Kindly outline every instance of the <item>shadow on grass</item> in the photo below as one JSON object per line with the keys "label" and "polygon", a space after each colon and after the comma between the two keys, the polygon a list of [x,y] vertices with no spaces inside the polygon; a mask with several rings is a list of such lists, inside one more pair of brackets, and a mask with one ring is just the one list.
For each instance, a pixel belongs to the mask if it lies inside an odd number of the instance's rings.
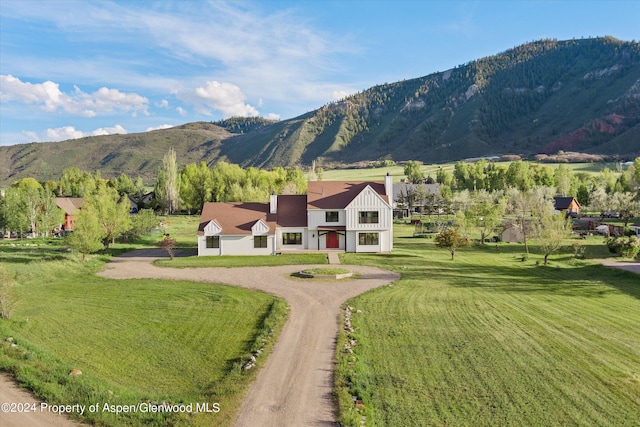
{"label": "shadow on grass", "polygon": [[[467,270],[467,274],[443,269],[431,273],[447,279],[452,286],[466,288],[481,287],[485,289],[491,289],[502,292],[543,293],[567,296],[590,297],[600,297],[620,291],[636,298],[640,299],[640,281],[637,274],[620,270],[612,270],[600,265],[584,265],[571,268],[558,268],[551,266],[533,266],[517,267],[489,266],[485,267],[477,266],[472,269]],[[609,289],[604,288],[598,284],[605,284]],[[600,282],[594,285],[594,281]]]}
{"label": "shadow on grass", "polygon": [[67,248],[53,247],[41,247],[15,246],[15,247],[4,245],[0,247],[0,259],[2,263],[29,264],[27,263],[46,261],[59,261],[69,259]]}
{"label": "shadow on grass", "polygon": [[[454,261],[450,260],[445,251],[407,241],[397,247],[398,254],[368,255],[354,255],[345,259],[346,263],[371,265],[396,271],[401,274],[403,280],[421,282],[428,286],[430,281],[437,281],[461,288],[482,288],[502,292],[515,292],[533,294],[543,294],[595,298],[618,292],[640,299],[640,275],[623,270],[613,269],[586,261],[575,259],[573,255],[564,253],[554,255],[548,266],[534,265],[534,259],[541,263],[541,254],[533,253],[523,261],[524,249],[522,245],[499,245],[497,251],[495,244],[459,250]],[[410,254],[403,254],[406,249]]]}

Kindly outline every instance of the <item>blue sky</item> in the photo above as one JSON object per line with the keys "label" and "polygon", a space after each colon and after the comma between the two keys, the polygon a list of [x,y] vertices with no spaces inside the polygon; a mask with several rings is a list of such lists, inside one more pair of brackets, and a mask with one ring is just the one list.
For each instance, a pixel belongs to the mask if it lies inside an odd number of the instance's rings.
{"label": "blue sky", "polygon": [[609,35],[624,40],[640,40],[640,1],[609,0],[519,1],[381,1],[220,1],[113,1],[1,0],[0,5],[0,145],[68,139],[100,134],[141,132],[196,121],[213,121],[232,116],[259,116],[278,119],[291,118],[374,85],[428,75],[541,38],[566,39]]}

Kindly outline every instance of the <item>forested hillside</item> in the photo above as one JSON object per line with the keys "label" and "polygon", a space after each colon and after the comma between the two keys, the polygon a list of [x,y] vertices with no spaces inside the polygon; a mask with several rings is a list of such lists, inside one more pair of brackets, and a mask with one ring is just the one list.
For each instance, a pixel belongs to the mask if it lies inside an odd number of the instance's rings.
{"label": "forested hillside", "polygon": [[256,118],[233,118],[213,123],[193,123],[169,129],[137,134],[94,137],[56,143],[26,144],[0,148],[0,185],[25,176],[32,176],[42,180],[59,175],[64,168],[73,165],[88,170],[99,170],[107,176],[116,176],[121,172],[153,177],[164,152],[173,145],[181,164],[204,161],[209,165],[223,159],[246,166],[264,167],[309,165],[314,161],[321,165],[385,159],[400,160],[412,159],[432,163],[484,156],[510,154],[530,155],[568,150],[613,155],[631,159],[640,154],[640,43],[606,37],[565,41],[543,40],[526,44],[496,55],[476,60],[449,70],[414,79],[379,85],[295,118],[279,121]]}
{"label": "forested hillside", "polygon": [[448,71],[410,80],[376,86],[338,102],[327,105],[309,114],[273,125],[256,134],[235,137],[224,144],[221,151],[233,161],[264,166],[279,164],[310,164],[313,160],[347,162],[385,158],[397,160],[418,159],[427,163],[509,153],[523,154],[550,153],[565,150],[618,154],[640,152],[639,126],[640,114],[640,45],[636,42],[623,42],[609,37],[567,41],[544,40],[524,45],[497,55],[477,60]]}

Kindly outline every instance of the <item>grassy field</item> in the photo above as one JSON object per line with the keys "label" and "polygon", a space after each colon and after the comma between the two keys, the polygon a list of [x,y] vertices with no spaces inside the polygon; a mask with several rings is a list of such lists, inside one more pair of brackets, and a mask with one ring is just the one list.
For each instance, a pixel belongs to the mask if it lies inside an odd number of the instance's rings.
{"label": "grassy field", "polygon": [[[369,292],[348,302],[353,307],[352,324],[356,331],[348,337],[357,341],[352,354],[339,351],[336,381],[342,425],[358,426],[364,413],[367,426],[584,425],[613,426],[637,425],[640,415],[640,283],[637,275],[574,259],[570,250],[552,256],[549,268],[540,266],[541,255],[532,255],[523,263],[521,245],[506,245],[459,249],[453,262],[445,250],[436,248],[432,240],[407,238],[414,229],[397,225],[394,253],[390,255],[343,255],[343,263],[375,265],[402,273],[402,279],[392,285]],[[588,255],[607,256],[601,249],[602,239],[586,241]],[[364,402],[365,409],[355,410],[352,395]],[[347,339],[343,334],[337,344],[341,350]]]}
{"label": "grassy field", "polygon": [[[286,318],[286,303],[266,294],[227,286],[158,280],[110,280],[94,276],[108,257],[94,256],[84,264],[55,244],[42,243],[41,247],[0,245],[0,256],[4,269],[17,274],[18,283],[14,292],[18,303],[9,320],[0,320],[0,369],[14,373],[18,379],[50,403],[69,404],[107,403],[125,405],[148,401],[177,403],[220,403],[220,413],[179,416],[137,413],[116,415],[103,412],[88,415],[84,420],[101,425],[225,425],[231,422],[243,391],[255,375],[254,371],[242,371],[241,366],[263,343],[272,328],[277,333]],[[68,377],[70,369],[80,369],[84,374],[79,377]],[[11,348],[6,337],[12,337],[17,347]],[[274,340],[268,340],[267,354]]]}
{"label": "grassy field", "polygon": [[[360,180],[382,180],[388,171],[394,178],[394,182],[399,182],[399,178],[404,178],[404,166],[393,166],[389,167],[350,169],[345,169],[323,170],[323,180],[337,180],[341,181]],[[571,168],[576,172],[583,172],[591,174],[598,174],[606,167],[616,172],[616,163],[562,163],[563,166]],[[435,180],[438,169],[442,168],[451,174],[454,169],[455,163],[445,163],[443,164],[428,164],[422,165],[421,170],[425,176],[430,176]],[[543,166],[549,166],[555,169],[561,164],[557,163],[539,163]],[[508,167],[511,162],[497,162],[497,164]]]}
{"label": "grassy field", "polygon": [[178,268],[220,267],[268,266],[291,265],[324,264],[328,263],[327,255],[323,253],[315,253],[313,254],[283,254],[275,256],[268,255],[262,256],[213,256],[195,257],[175,258],[174,260],[164,259],[158,260],[154,263],[159,266]]}

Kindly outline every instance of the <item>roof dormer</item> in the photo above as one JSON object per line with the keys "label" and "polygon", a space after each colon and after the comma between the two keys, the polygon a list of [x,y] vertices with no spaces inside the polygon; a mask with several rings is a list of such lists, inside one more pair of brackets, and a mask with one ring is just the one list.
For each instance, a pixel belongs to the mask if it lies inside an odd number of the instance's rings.
{"label": "roof dormer", "polygon": [[269,234],[270,229],[268,225],[263,221],[261,220],[257,220],[251,228],[252,235],[256,236]]}
{"label": "roof dormer", "polygon": [[221,233],[222,229],[220,225],[214,220],[210,220],[204,228],[204,235],[207,236],[211,236],[218,235]]}

